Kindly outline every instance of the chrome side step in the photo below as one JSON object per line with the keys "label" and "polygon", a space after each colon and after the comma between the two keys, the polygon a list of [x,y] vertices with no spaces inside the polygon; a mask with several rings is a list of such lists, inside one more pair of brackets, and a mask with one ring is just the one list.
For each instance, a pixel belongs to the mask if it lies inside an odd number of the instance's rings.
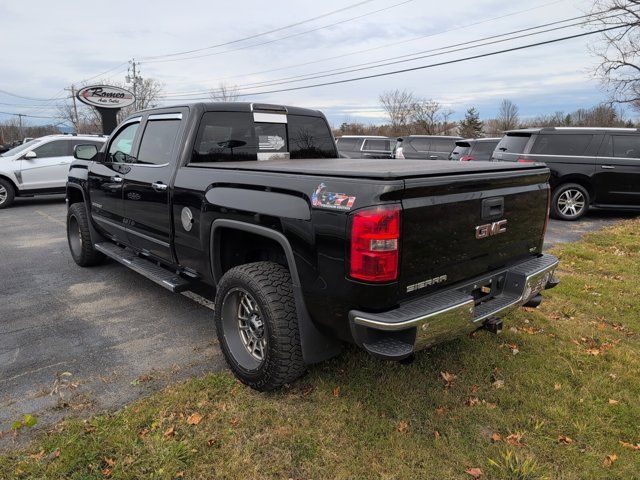
{"label": "chrome side step", "polygon": [[130,250],[109,242],[95,243],[94,248],[102,253],[142,275],[161,286],[174,293],[179,293],[189,289],[191,285],[189,281],[170,271],[150,261],[138,256]]}

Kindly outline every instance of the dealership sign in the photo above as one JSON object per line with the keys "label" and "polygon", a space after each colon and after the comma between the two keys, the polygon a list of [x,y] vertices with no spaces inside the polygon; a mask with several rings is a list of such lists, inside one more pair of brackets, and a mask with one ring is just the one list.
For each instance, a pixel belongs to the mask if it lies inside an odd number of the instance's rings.
{"label": "dealership sign", "polygon": [[99,85],[95,86],[87,86],[78,91],[77,98],[82,102],[89,105],[100,108],[119,109],[131,105],[135,102],[135,98],[133,94],[127,90],[114,86]]}

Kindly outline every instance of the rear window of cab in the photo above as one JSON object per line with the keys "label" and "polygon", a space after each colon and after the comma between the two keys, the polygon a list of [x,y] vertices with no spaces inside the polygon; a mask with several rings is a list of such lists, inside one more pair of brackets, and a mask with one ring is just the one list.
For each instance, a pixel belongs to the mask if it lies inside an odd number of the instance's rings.
{"label": "rear window of cab", "polygon": [[332,134],[325,120],[319,117],[300,115],[287,115],[287,123],[254,122],[253,114],[248,112],[207,112],[202,117],[192,154],[191,163],[242,161],[256,161],[262,159],[260,153],[270,158],[286,158],[297,159],[320,158],[336,158],[337,154]]}

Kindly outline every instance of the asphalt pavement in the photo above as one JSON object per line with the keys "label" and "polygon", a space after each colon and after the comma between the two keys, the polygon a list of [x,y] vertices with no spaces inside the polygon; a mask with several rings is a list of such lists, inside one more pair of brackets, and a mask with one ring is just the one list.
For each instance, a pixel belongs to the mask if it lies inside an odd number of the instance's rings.
{"label": "asphalt pavement", "polygon": [[182,295],[173,294],[115,262],[109,261],[98,267],[80,268],[74,263],[68,251],[65,229],[66,209],[64,198],[60,196],[36,199],[18,199],[14,206],[0,211],[0,429],[6,433],[0,437],[0,449],[29,435],[21,432],[16,439],[8,431],[13,423],[27,413],[36,415],[40,427],[52,424],[67,416],[86,416],[97,412],[110,411],[177,380],[223,368],[224,362],[216,341],[212,310]]}
{"label": "asphalt pavement", "polygon": [[[79,268],[69,256],[65,232],[66,206],[61,196],[18,200],[14,206],[0,211],[0,393],[0,447],[1,449],[28,439],[32,432],[23,432],[16,436],[9,432],[12,423],[28,413],[38,417],[38,428],[53,424],[68,416],[85,417],[95,413],[111,411],[141,396],[181,379],[224,368],[224,362],[216,342],[210,302],[171,293],[117,263],[109,261],[98,267]],[[596,211],[580,222],[550,222],[546,246],[577,240],[586,232],[601,228],[618,220],[635,216]]]}

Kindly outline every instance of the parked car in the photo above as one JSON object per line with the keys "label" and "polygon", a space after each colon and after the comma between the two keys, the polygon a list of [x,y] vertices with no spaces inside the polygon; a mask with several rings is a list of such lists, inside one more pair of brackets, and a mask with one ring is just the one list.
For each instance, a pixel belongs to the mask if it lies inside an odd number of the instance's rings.
{"label": "parked car", "polygon": [[64,193],[70,164],[73,160],[74,146],[81,144],[91,144],[100,149],[107,137],[80,135],[50,135],[31,140],[5,152],[0,155],[0,209],[5,208],[12,204],[15,197],[21,197],[47,194]]}
{"label": "parked car", "polygon": [[640,208],[640,130],[633,128],[592,128],[556,127],[518,130],[507,132],[494,151],[492,159],[522,163],[531,162],[544,162],[551,170],[550,184],[552,188],[551,213],[554,218],[565,220],[575,220],[583,216],[590,208],[635,210]]}
{"label": "parked car", "polygon": [[459,140],[455,142],[455,146],[449,157],[449,160],[460,161],[490,161],[494,150],[501,138],[476,138],[474,139],[469,139]]}
{"label": "parked car", "polygon": [[347,135],[336,138],[336,142],[339,153],[346,158],[393,158],[393,150],[396,140],[388,137],[380,136],[364,136]]}
{"label": "parked car", "polygon": [[502,324],[495,318],[521,305],[538,306],[542,289],[554,287],[557,258],[542,252],[547,216],[549,170],[544,165],[497,162],[422,162],[340,158],[325,117],[316,110],[252,103],[202,103],[153,109],[133,114],[115,129],[101,153],[94,145],[77,145],[67,185],[67,235],[72,258],[79,266],[88,267],[108,256],[173,292],[204,287],[215,294],[214,322],[222,352],[235,376],[257,390],[269,390],[293,381],[305,372],[306,366],[339,354],[342,341],[353,342],[375,357],[400,361],[431,345],[482,327],[496,332]]}
{"label": "parked car", "polygon": [[456,136],[412,135],[397,139],[395,154],[395,158],[406,159],[446,160],[448,160],[451,152],[454,149],[456,140],[462,140],[462,137]]}

